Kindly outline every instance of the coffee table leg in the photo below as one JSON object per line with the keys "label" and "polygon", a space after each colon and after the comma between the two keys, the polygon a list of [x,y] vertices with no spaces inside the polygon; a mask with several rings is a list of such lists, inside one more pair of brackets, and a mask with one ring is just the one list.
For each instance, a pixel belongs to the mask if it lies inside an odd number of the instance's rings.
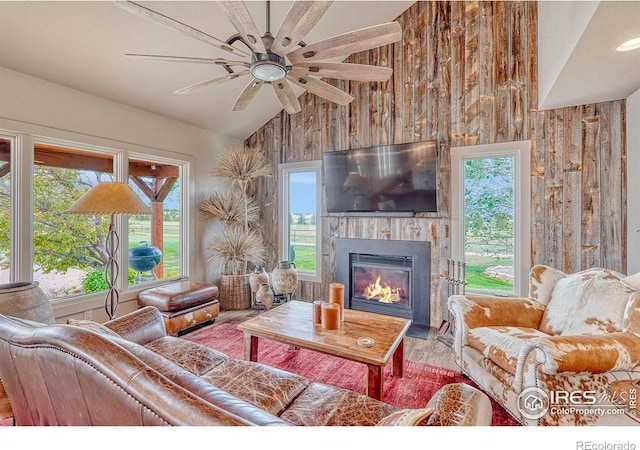
{"label": "coffee table leg", "polygon": [[393,375],[396,377],[403,378],[404,354],[404,339],[400,341],[400,342],[397,348],[394,352],[392,357],[393,359]]}
{"label": "coffee table leg", "polygon": [[249,361],[256,362],[258,353],[258,337],[247,333],[244,333],[244,359]]}
{"label": "coffee table leg", "polygon": [[367,374],[368,382],[367,395],[375,399],[382,401],[383,397],[383,372],[384,366],[379,366],[368,364],[368,376]]}

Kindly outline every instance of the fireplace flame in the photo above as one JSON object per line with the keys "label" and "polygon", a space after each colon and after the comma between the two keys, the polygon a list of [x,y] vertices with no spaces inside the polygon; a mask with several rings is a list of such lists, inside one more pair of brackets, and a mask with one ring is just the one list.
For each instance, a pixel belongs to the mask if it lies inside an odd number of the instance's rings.
{"label": "fireplace flame", "polygon": [[401,299],[398,287],[391,287],[386,284],[382,285],[380,283],[381,276],[378,275],[375,282],[366,286],[363,292],[363,297],[367,299],[377,299],[377,301],[387,303],[395,303],[400,301]]}

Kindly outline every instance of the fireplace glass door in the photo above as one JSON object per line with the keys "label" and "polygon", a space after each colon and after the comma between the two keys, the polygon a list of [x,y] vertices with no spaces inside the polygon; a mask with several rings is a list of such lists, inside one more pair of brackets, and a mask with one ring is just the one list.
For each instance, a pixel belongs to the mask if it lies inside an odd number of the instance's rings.
{"label": "fireplace glass door", "polygon": [[351,297],[358,300],[382,304],[410,306],[411,284],[411,257],[405,257],[352,254],[351,263],[352,277],[351,290]]}

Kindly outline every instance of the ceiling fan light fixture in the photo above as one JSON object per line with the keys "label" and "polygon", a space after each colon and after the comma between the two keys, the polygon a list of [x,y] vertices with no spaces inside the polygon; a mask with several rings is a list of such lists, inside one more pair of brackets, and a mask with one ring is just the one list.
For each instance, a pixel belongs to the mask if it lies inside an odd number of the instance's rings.
{"label": "ceiling fan light fixture", "polygon": [[250,70],[252,76],[260,81],[269,83],[278,81],[285,78],[288,71],[283,58],[271,52],[264,54],[254,54]]}
{"label": "ceiling fan light fixture", "polygon": [[261,61],[253,64],[251,68],[251,73],[253,77],[259,80],[266,82],[274,82],[283,79],[286,75],[287,71],[286,68],[279,64],[269,61]]}

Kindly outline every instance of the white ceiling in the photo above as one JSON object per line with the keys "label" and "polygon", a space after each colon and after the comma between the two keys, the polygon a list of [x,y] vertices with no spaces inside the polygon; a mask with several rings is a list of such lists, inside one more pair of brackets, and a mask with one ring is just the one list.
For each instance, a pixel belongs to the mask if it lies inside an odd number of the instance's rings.
{"label": "white ceiling", "polygon": [[[232,103],[250,79],[245,77],[187,95],[175,95],[174,90],[227,74],[221,66],[133,60],[125,57],[123,53],[141,53],[220,58],[236,59],[233,55],[127,12],[108,1],[0,1],[0,65],[9,69],[223,134],[243,140],[282,109],[272,90],[263,88],[245,111],[231,112]],[[573,39],[541,40],[550,43],[541,52],[559,51],[563,56],[550,74],[539,82],[546,85],[542,107],[555,107],[624,98],[640,88],[640,50],[617,55],[612,49],[623,36],[640,36],[640,2],[572,2],[589,12],[581,23],[576,24],[567,19],[567,28],[573,27]],[[316,27],[304,40],[309,43],[352,30],[393,20],[414,2],[404,1],[336,1]],[[146,6],[223,40],[236,33],[218,5],[212,1],[158,1],[141,3]],[[271,30],[275,35],[292,2],[271,1]],[[261,32],[265,30],[265,1],[247,1],[247,6]],[[540,17],[555,17],[554,29],[558,30],[557,21],[562,19],[552,8],[554,2],[545,2],[548,11]]]}
{"label": "white ceiling", "polygon": [[640,37],[640,1],[542,1],[539,5],[539,109],[549,109],[626,98],[640,88],[640,49],[626,52],[618,52],[614,49],[620,44],[630,39]]}

